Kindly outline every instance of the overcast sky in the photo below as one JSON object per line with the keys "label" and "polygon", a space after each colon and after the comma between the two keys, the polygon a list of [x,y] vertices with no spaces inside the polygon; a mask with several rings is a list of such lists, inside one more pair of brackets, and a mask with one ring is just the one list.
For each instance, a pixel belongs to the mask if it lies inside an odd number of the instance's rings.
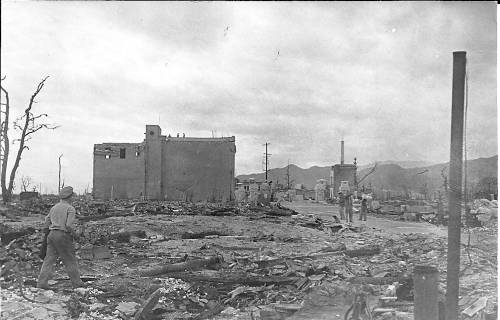
{"label": "overcast sky", "polygon": [[1,74],[8,76],[2,85],[9,91],[13,116],[21,115],[39,80],[50,75],[33,110],[49,114],[51,122],[61,126],[58,130],[42,132],[30,141],[30,150],[25,151],[18,176],[28,175],[50,192],[57,190],[57,158],[62,153],[64,180],[81,192],[92,183],[93,144],[105,142],[139,142],[144,139],[145,124],[160,124],[164,134],[184,133],[188,136],[236,136],[236,174],[261,172],[264,142],[270,142],[270,167],[283,167],[289,161],[302,167],[331,165],[339,162],[339,142],[343,136],[346,142],[346,161],[351,162],[355,155],[361,165],[380,160],[420,160],[443,162],[449,161],[452,67],[452,51],[467,50],[469,79],[468,158],[486,157],[497,154],[496,3],[436,2],[307,3],[163,2],[9,2],[1,1]]}

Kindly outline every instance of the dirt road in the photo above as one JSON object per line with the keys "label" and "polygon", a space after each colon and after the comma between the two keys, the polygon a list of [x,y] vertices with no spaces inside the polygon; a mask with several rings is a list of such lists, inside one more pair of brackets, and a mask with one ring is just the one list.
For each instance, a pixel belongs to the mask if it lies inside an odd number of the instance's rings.
{"label": "dirt road", "polygon": [[[367,227],[376,229],[387,233],[406,234],[415,233],[447,238],[447,226],[438,226],[425,222],[396,221],[382,217],[378,217],[370,212],[367,217],[367,221],[359,221],[356,215],[354,217],[354,225],[366,225]],[[323,219],[332,220],[333,215],[340,217],[338,210],[339,206],[322,203],[316,203],[312,201],[296,201],[292,202],[284,202],[283,205],[300,213],[306,214],[311,213],[321,216]],[[469,241],[473,245],[480,244],[488,247],[496,252],[496,248],[497,244],[496,237],[486,234],[481,230],[476,228],[469,230],[463,227],[461,239],[462,244],[466,245]]]}
{"label": "dirt road", "polygon": [[[417,222],[395,221],[383,218],[384,217],[377,217],[372,214],[368,214],[367,221],[359,221],[356,215],[354,217],[354,225],[360,225],[362,224],[374,228],[383,230],[390,233],[411,233],[432,234],[443,237],[447,236],[447,231],[446,227],[440,227],[424,222]],[[332,219],[333,214],[340,218],[339,211],[339,207],[335,205],[321,203],[317,203],[310,201],[297,201],[293,202],[286,202],[284,205],[298,212],[306,214],[309,213],[313,213],[319,215],[325,219]]]}

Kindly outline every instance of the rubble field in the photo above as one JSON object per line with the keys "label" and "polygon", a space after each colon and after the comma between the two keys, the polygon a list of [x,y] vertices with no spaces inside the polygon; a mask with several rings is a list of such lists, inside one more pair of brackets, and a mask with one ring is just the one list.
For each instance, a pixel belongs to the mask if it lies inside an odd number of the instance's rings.
{"label": "rubble field", "polygon": [[[374,214],[368,214],[368,223],[345,224],[323,210],[327,206],[335,212],[337,206],[312,204],[296,211],[274,204],[267,206],[200,204],[155,201],[147,202],[120,201],[98,202],[81,199],[73,203],[79,214],[81,237],[75,242],[82,278],[87,286],[73,290],[61,262],[56,267],[50,290],[36,289],[36,281],[42,262],[38,255],[42,237],[41,228],[44,216],[57,199],[43,199],[0,207],[0,227],[2,242],[0,254],[1,270],[1,319],[10,319],[297,319],[413,319],[413,268],[417,265],[431,265],[437,267],[440,275],[439,290],[441,311],[445,297],[447,239],[442,234],[426,233],[395,233],[369,225]],[[480,227],[463,230],[460,275],[460,309],[462,319],[497,319],[497,222],[495,217]],[[473,239],[468,243],[469,233]]]}

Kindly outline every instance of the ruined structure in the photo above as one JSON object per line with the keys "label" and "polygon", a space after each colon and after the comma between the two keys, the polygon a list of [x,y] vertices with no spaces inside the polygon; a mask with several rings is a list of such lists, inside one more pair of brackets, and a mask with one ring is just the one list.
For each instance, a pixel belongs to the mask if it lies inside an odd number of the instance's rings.
{"label": "ruined structure", "polygon": [[341,163],[335,165],[331,167],[330,176],[330,197],[336,196],[339,191],[340,186],[342,181],[347,181],[351,192],[355,189],[356,180],[355,182],[356,176],[357,168],[355,164],[344,164],[344,141],[341,141]]}
{"label": "ruined structure", "polygon": [[325,179],[321,179],[317,180],[317,183],[314,188],[315,192],[315,200],[316,202],[321,201],[325,201],[327,196],[326,192],[327,190],[327,183]]}
{"label": "ruined structure", "polygon": [[136,198],[193,201],[226,201],[234,199],[235,137],[213,138],[171,137],[161,136],[161,128],[157,125],[146,125],[145,140],[140,143],[103,143],[94,145],[93,178],[93,197],[101,199],[125,199]]}

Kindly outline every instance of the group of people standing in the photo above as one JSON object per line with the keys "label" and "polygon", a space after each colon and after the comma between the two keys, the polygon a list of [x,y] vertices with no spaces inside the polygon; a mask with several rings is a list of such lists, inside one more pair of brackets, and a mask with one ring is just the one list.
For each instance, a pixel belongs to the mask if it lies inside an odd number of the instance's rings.
{"label": "group of people standing", "polygon": [[[353,205],[354,197],[351,193],[344,194],[341,192],[338,193],[339,199],[339,211],[341,220],[346,220],[348,224],[353,222]],[[368,199],[364,198],[361,201],[361,206],[359,216],[359,220],[366,221],[367,213],[368,209],[367,200]]]}

